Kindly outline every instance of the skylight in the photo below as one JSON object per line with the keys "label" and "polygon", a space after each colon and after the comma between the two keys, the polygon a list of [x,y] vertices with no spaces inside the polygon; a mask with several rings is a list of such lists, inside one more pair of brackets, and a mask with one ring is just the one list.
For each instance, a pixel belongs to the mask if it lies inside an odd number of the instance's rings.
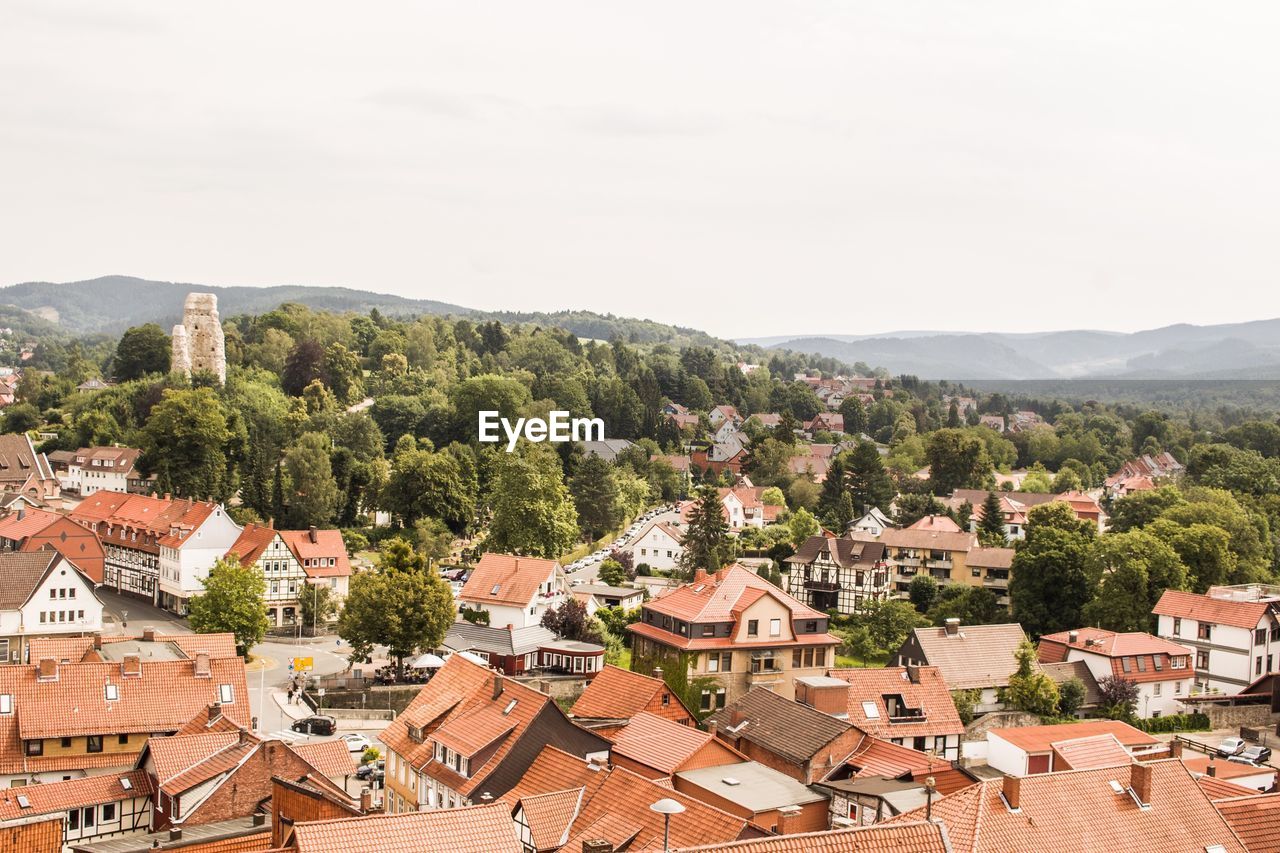
{"label": "skylight", "polygon": [[497,595],[500,590],[500,584],[495,584],[492,588],[490,594],[493,595]]}
{"label": "skylight", "polygon": [[131,781],[128,777],[123,777],[119,780],[122,786],[125,790],[131,790],[133,786]]}
{"label": "skylight", "polygon": [[30,802],[28,798],[24,795],[18,795],[17,800],[19,807],[23,809],[30,808]]}
{"label": "skylight", "polygon": [[874,701],[863,701],[862,704],[863,714],[869,719],[878,719],[880,715],[879,712],[878,707]]}
{"label": "skylight", "polygon": [[107,683],[104,688],[104,693],[106,701],[114,701],[118,700],[118,685]]}
{"label": "skylight", "polygon": [[518,700],[513,699],[507,705],[502,712],[504,716],[510,714],[512,710],[516,707]]}

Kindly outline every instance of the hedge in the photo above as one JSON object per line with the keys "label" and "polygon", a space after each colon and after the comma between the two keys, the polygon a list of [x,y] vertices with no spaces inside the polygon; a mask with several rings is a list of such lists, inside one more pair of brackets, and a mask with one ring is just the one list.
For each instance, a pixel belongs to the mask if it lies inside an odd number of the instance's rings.
{"label": "hedge", "polygon": [[1177,714],[1148,719],[1140,719],[1135,721],[1136,727],[1148,733],[1165,733],[1181,731],[1207,731],[1211,729],[1209,717],[1201,712],[1190,714]]}

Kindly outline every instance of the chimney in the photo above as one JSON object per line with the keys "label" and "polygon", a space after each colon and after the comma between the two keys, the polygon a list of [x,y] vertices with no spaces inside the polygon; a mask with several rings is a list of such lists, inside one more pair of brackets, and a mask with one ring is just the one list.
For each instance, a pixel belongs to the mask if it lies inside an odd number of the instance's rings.
{"label": "chimney", "polygon": [[20,521],[24,519],[26,513],[25,506],[20,506],[17,513],[17,519]]}
{"label": "chimney", "polygon": [[504,687],[503,684],[503,676],[500,674],[495,674],[493,681],[493,689],[492,696],[493,700],[497,700],[502,695]]}
{"label": "chimney", "polygon": [[1020,785],[1021,781],[1020,777],[1006,775],[1003,779],[1002,794],[1010,811],[1015,812],[1020,811]]}
{"label": "chimney", "polygon": [[220,703],[214,703],[208,706],[208,723],[211,725],[219,720],[222,716]]}
{"label": "chimney", "polygon": [[915,664],[907,664],[905,669],[909,680],[912,684],[920,684],[920,667]]}
{"label": "chimney", "polygon": [[1206,775],[1210,777],[1216,777],[1216,767],[1211,758],[1207,766]]}
{"label": "chimney", "polygon": [[655,667],[652,672],[652,677],[661,681],[664,677],[663,671],[661,667]]}
{"label": "chimney", "polygon": [[952,617],[945,620],[945,631],[948,636],[954,636],[958,635],[961,622],[959,618]]}
{"label": "chimney", "polygon": [[506,629],[510,632],[514,632],[514,626],[511,622],[506,625]]}
{"label": "chimney", "polygon": [[1068,641],[1070,644],[1074,644],[1078,643],[1079,639],[1079,635],[1077,631],[1070,631],[1068,637]]}
{"label": "chimney", "polygon": [[95,634],[93,638],[93,647],[97,650],[101,650],[102,646],[102,638],[100,634]]}
{"label": "chimney", "polygon": [[613,845],[610,841],[603,839],[590,839],[582,841],[582,853],[614,853],[614,849]]}
{"label": "chimney", "polygon": [[711,719],[706,721],[706,731],[713,737],[717,736],[718,726],[718,721]]}
{"label": "chimney", "polygon": [[315,525],[310,525],[308,532],[308,537],[309,541],[313,544],[318,544],[318,536],[317,529]]}
{"label": "chimney", "polygon": [[595,770],[602,770],[607,768],[607,762],[604,756],[598,755],[593,755],[588,758],[587,762],[590,769]]}
{"label": "chimney", "polygon": [[1183,747],[1182,742],[1175,739],[1169,743],[1169,747],[1170,757],[1175,758],[1181,758],[1183,754]]}
{"label": "chimney", "polygon": [[145,628],[142,635],[142,639],[146,642],[155,642],[156,638],[156,633],[154,628]]}
{"label": "chimney", "polygon": [[252,826],[265,826],[266,814],[262,812],[255,812],[252,816]]}
{"label": "chimney", "polygon": [[372,791],[368,786],[361,789],[360,798],[360,808],[361,812],[367,814],[372,811],[373,798]]}
{"label": "chimney", "polygon": [[196,677],[203,678],[207,678],[211,677],[211,673],[210,656],[208,652],[198,652],[195,658],[194,673]]}
{"label": "chimney", "polygon": [[796,805],[788,805],[778,809],[778,816],[777,831],[779,835],[785,835],[793,831],[792,828],[802,812],[800,806]]}
{"label": "chimney", "polygon": [[240,727],[238,735],[238,740],[241,745],[248,743],[250,735],[247,729],[241,728]]}
{"label": "chimney", "polygon": [[183,832],[181,828],[171,828],[169,831],[169,841],[181,841]]}
{"label": "chimney", "polygon": [[1135,797],[1141,805],[1148,806],[1151,802],[1153,768],[1151,764],[1138,762],[1131,765],[1131,788]]}
{"label": "chimney", "polygon": [[58,661],[54,658],[40,658],[38,666],[37,680],[41,682],[50,682],[58,680]]}
{"label": "chimney", "polygon": [[142,674],[141,659],[139,655],[135,654],[126,654],[123,659],[122,666],[122,677],[133,677],[140,678]]}

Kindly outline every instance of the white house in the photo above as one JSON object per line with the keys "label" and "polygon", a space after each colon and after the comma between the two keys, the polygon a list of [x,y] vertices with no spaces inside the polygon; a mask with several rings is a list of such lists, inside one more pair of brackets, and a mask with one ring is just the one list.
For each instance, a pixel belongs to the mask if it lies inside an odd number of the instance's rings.
{"label": "white house", "polygon": [[95,594],[93,582],[55,550],[46,549],[29,552],[0,552],[0,646],[0,661],[7,663],[25,663],[27,642],[33,637],[49,637],[101,631],[103,606]]}
{"label": "white house", "polygon": [[667,521],[653,521],[628,545],[622,550],[630,554],[635,566],[645,564],[655,569],[668,570],[676,567],[683,551],[683,533]]}
{"label": "white house", "polygon": [[1191,693],[1194,682],[1192,663],[1193,650],[1188,647],[1141,632],[1119,633],[1102,629],[1085,627],[1080,629],[1043,636],[1038,647],[1038,656],[1041,664],[1080,661],[1086,664],[1095,680],[1111,677],[1122,678],[1135,683],[1138,689],[1136,713],[1140,718],[1151,718],[1182,712],[1181,704]]}
{"label": "white house", "polygon": [[1164,748],[1159,740],[1121,721],[1107,720],[1091,720],[1073,723],[993,729],[987,731],[987,762],[990,767],[1007,775],[1017,777],[1106,765],[1096,762],[1108,759],[1116,765],[1127,763],[1135,756],[1149,751],[1162,753]]}
{"label": "white house", "polygon": [[893,527],[891,520],[876,507],[872,507],[860,518],[850,523],[850,530],[862,530],[877,538],[887,529]]}
{"label": "white house", "polygon": [[548,608],[557,607],[566,599],[561,568],[556,561],[494,553],[485,553],[466,582],[458,599],[460,608],[487,612],[490,626],[521,628],[540,624],[543,614]]}
{"label": "white house", "polygon": [[1259,676],[1275,671],[1280,663],[1280,585],[1249,584],[1234,586],[1211,587],[1205,595],[1167,589],[1153,609],[1158,621],[1156,634],[1160,637],[1194,649],[1194,678],[1197,691],[1234,695]]}
{"label": "white house", "polygon": [[158,538],[159,554],[159,606],[185,614],[190,597],[204,592],[203,581],[217,560],[225,556],[238,540],[243,529],[231,519],[221,504],[204,503],[195,505],[199,511],[187,513],[182,520],[171,525],[168,533]]}
{"label": "white house", "polygon": [[63,489],[87,497],[100,491],[123,493],[130,491],[131,484],[135,491],[144,479],[135,468],[142,450],[126,447],[100,446],[83,448],[76,451],[67,462],[66,470],[57,475]]}

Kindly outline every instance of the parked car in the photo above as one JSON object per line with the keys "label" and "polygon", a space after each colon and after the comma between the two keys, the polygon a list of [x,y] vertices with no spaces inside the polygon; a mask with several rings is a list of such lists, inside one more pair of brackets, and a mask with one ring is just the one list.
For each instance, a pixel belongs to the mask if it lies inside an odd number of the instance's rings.
{"label": "parked car", "polygon": [[305,734],[327,735],[332,735],[336,732],[337,722],[334,717],[327,715],[315,715],[295,721],[290,727],[292,731]]}
{"label": "parked car", "polygon": [[1245,741],[1238,737],[1229,737],[1222,740],[1217,748],[1217,754],[1222,757],[1228,757],[1238,755],[1246,749],[1247,745]]}
{"label": "parked car", "polygon": [[365,735],[358,733],[349,733],[341,736],[340,740],[344,741],[347,745],[349,752],[356,753],[362,753],[374,745],[372,741]]}
{"label": "parked car", "polygon": [[1246,747],[1239,755],[1239,757],[1259,765],[1265,764],[1271,759],[1272,751],[1269,747],[1257,745]]}
{"label": "parked car", "polygon": [[383,774],[385,771],[385,759],[380,759],[373,763],[361,765],[357,770],[355,775],[358,780],[366,780],[377,777],[382,778],[377,774]]}

